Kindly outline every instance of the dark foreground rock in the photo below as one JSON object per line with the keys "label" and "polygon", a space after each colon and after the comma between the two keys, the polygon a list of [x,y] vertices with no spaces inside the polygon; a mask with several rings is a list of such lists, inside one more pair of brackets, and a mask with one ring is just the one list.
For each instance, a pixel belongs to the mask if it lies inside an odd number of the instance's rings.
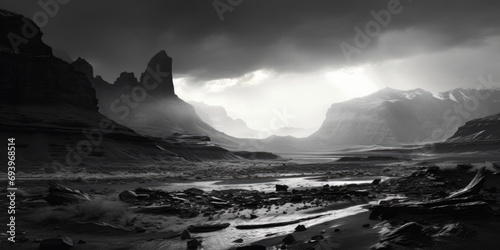
{"label": "dark foreground rock", "polygon": [[59,237],[48,239],[46,239],[41,242],[39,246],[39,250],[67,250],[72,248],[73,246],[73,242],[71,238],[63,236],[59,236]]}
{"label": "dark foreground rock", "polygon": [[193,240],[189,240],[186,244],[187,244],[187,249],[194,249],[192,250],[197,249],[201,246],[201,241],[200,241],[196,239],[191,239]]}
{"label": "dark foreground rock", "polygon": [[398,200],[381,201],[378,205],[375,205],[370,208],[371,212],[370,218],[374,219],[376,218],[389,219],[402,214],[439,215],[450,217],[484,217],[491,216],[492,212],[488,203],[483,197],[478,194],[482,187],[485,179],[485,169],[482,167],[468,185],[464,188],[452,193],[445,198],[430,200],[431,201],[407,200],[402,202]]}
{"label": "dark foreground rock", "polygon": [[296,242],[296,241],[295,237],[291,234],[287,235],[282,241],[286,244],[290,244]]}
{"label": "dark foreground rock", "polygon": [[52,205],[62,205],[81,202],[84,201],[89,201],[90,199],[88,195],[83,193],[78,190],[73,190],[68,188],[68,187],[58,184],[54,184],[49,187],[49,193],[47,197],[46,198],[47,202]]}

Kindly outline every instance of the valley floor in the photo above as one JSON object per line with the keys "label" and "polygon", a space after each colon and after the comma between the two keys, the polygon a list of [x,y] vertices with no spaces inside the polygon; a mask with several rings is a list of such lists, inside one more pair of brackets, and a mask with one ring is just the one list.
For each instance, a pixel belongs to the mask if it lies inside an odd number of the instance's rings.
{"label": "valley floor", "polygon": [[[184,249],[200,244],[198,249],[312,249],[432,249],[495,249],[500,228],[500,220],[497,203],[500,199],[500,180],[498,163],[493,162],[457,162],[433,159],[432,162],[405,160],[335,162],[269,161],[174,163],[140,166],[111,166],[104,171],[96,167],[66,170],[53,173],[34,171],[19,172],[17,184],[16,244],[8,243],[6,233],[2,233],[1,249],[38,249],[40,245],[49,243],[48,239],[60,239],[51,242],[64,249],[63,235],[72,240],[73,249]],[[477,199],[488,202],[489,214],[473,213],[457,216],[442,214],[399,215],[392,218],[375,218],[368,209],[381,200],[412,201],[430,201],[441,198],[467,185],[480,167],[486,167],[486,178]],[[73,189],[88,195],[89,199],[74,203],[68,202],[82,198]],[[51,205],[44,199],[52,194],[52,203],[68,200],[67,204]],[[47,191],[56,183],[68,187],[69,191],[62,189]],[[7,213],[1,213],[0,221],[8,221]],[[406,225],[412,229],[401,232],[400,227]],[[253,248],[242,248],[253,244]],[[189,228],[189,237],[185,231]]]}

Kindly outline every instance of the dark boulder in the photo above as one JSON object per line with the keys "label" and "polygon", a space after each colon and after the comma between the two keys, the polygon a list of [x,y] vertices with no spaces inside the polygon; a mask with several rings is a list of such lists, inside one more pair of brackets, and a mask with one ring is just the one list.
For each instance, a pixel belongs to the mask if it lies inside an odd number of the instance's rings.
{"label": "dark boulder", "polygon": [[193,250],[198,249],[201,245],[201,241],[200,241],[196,239],[192,239],[190,240],[186,243],[187,245],[187,249]]}
{"label": "dark boulder", "polygon": [[296,232],[300,232],[305,231],[308,229],[303,225],[298,225],[295,229]]}
{"label": "dark boulder", "polygon": [[134,191],[126,190],[119,194],[119,199],[122,201],[126,202],[135,201],[138,197],[138,196]]}
{"label": "dark boulder", "polygon": [[68,187],[58,184],[52,184],[49,188],[49,194],[46,198],[47,202],[52,205],[62,205],[81,202],[84,201],[89,201],[90,199],[88,195],[83,193],[78,190],[73,190],[68,188]]}
{"label": "dark boulder", "polygon": [[64,236],[59,236],[57,237],[43,240],[40,244],[39,246],[39,250],[67,250],[72,248],[73,246],[73,242],[71,238]]}
{"label": "dark boulder", "polygon": [[182,239],[180,240],[191,239],[191,236],[188,230],[184,230],[181,235],[180,237]]}
{"label": "dark boulder", "polygon": [[284,185],[276,184],[276,191],[278,192],[282,191],[286,192],[287,191],[289,187],[286,185]]}
{"label": "dark boulder", "polygon": [[281,240],[286,244],[290,244],[296,242],[296,241],[295,237],[291,234],[288,235],[284,238]]}

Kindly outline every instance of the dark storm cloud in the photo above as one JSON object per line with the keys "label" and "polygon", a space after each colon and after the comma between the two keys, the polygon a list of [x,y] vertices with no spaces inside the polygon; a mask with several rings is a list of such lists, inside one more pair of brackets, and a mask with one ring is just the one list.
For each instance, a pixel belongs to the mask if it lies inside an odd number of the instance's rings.
{"label": "dark storm cloud", "polygon": [[[339,45],[342,41],[351,44],[356,34],[353,28],[357,26],[363,30],[368,22],[374,20],[370,12],[386,10],[388,1],[292,1],[287,0],[273,1],[245,0],[231,11],[224,13],[224,22],[220,21],[211,0],[207,1],[80,1],[74,0],[61,7],[58,14],[44,27],[45,41],[52,46],[66,51],[73,57],[83,56],[94,64],[97,73],[112,81],[122,70],[141,72],[152,55],[163,48],[174,60],[174,76],[187,75],[200,81],[239,76],[258,69],[265,68],[281,72],[299,72],[366,62],[378,62],[390,59],[405,58],[419,53],[445,50],[455,47],[480,47],[487,37],[499,35],[500,16],[498,12],[500,5],[499,1],[416,1],[400,0],[401,14],[392,15],[389,25],[381,29],[381,35],[372,39],[368,46],[352,56],[352,61],[347,61]],[[40,8],[35,0],[29,3],[11,0],[2,2],[2,7],[31,17]]]}

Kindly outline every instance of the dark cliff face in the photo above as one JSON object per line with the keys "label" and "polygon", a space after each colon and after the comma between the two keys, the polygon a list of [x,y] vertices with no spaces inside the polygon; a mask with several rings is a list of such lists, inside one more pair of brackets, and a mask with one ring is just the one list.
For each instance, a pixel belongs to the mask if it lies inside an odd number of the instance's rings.
{"label": "dark cliff face", "polygon": [[139,80],[131,72],[122,72],[112,85],[98,76],[93,77],[90,72],[93,72],[92,67],[89,63],[82,59],[77,60],[73,63],[74,69],[86,74],[96,90],[99,106],[99,112],[116,122],[131,128],[143,135],[164,138],[170,137],[173,133],[204,135],[208,135],[220,143],[219,137],[228,140],[228,136],[216,130],[201,120],[192,106],[175,95],[172,74],[172,60],[163,49],[153,56]]}
{"label": "dark cliff face", "polygon": [[[173,60],[163,51],[154,56],[149,65],[141,77],[147,84],[140,83],[132,73],[124,73],[117,80],[117,86],[108,83],[99,76],[93,76],[93,68],[88,62],[81,58],[70,64],[53,56],[50,48],[41,41],[41,31],[20,50],[11,49],[9,40],[0,40],[0,111],[0,137],[7,138],[16,137],[16,152],[24,166],[55,168],[85,166],[104,166],[108,164],[132,164],[150,162],[154,164],[159,161],[179,159],[239,159],[239,157],[224,149],[214,145],[203,137],[191,136],[187,142],[185,136],[172,136],[171,131],[194,131],[200,128],[210,131],[216,131],[200,120],[196,115],[192,106],[179,99],[174,93],[171,69]],[[9,34],[23,29],[25,18],[20,15],[0,10],[0,36],[5,37]],[[135,98],[137,89],[147,92],[143,99],[134,101],[135,109],[122,100],[122,95]],[[103,101],[98,103],[93,85],[98,89],[97,93]],[[114,104],[119,111],[110,109],[115,101],[120,101]],[[125,108],[129,108],[127,114],[121,112]],[[142,136],[134,131],[142,130]],[[150,127],[155,128],[152,134]]]}
{"label": "dark cliff face", "polygon": [[[5,39],[9,34],[22,32],[24,25],[34,25],[34,23],[20,15],[0,10],[0,110],[0,137],[5,138],[16,138],[16,151],[23,166],[45,166],[49,168],[57,168],[63,166],[75,166],[92,162],[107,160],[113,161],[120,160],[129,161],[143,155],[162,157],[171,157],[157,148],[154,141],[140,135],[125,127],[113,123],[107,118],[98,113],[96,93],[87,77],[93,74],[91,66],[81,58],[72,65],[53,56],[50,47],[44,44],[41,39],[42,32],[35,26],[37,33],[23,46],[19,46],[18,50],[10,47],[10,41]],[[77,152],[78,145],[83,143],[87,145],[86,152]]]}
{"label": "dark cliff face", "polygon": [[97,110],[97,100],[95,91],[85,75],[76,71],[67,63],[61,60],[51,56],[38,56],[36,57],[24,54],[18,54],[6,52],[0,52],[0,102],[10,104],[53,104],[55,105],[63,103],[90,110]]}
{"label": "dark cliff face", "polygon": [[[4,10],[0,10],[0,95],[0,102],[11,104],[57,104],[64,103],[91,110],[97,110],[97,100],[95,91],[85,75],[74,70],[72,66],[65,62],[52,56],[52,49],[41,41],[42,33],[34,23],[25,17]],[[29,30],[29,37],[21,37],[25,40],[19,40],[19,45],[12,46],[13,36],[23,36]]]}
{"label": "dark cliff face", "polygon": [[42,42],[41,38],[43,34],[34,22],[18,14],[8,11],[0,9],[0,51],[9,51],[13,53],[26,54],[33,56],[52,56],[52,49]]}
{"label": "dark cliff face", "polygon": [[80,57],[77,60],[71,63],[72,66],[75,70],[83,73],[90,79],[94,78],[93,67],[84,59]]}
{"label": "dark cliff face", "polygon": [[140,78],[140,84],[146,84],[149,82],[155,81],[159,84],[151,93],[151,95],[156,96],[163,96],[170,97],[175,95],[174,87],[172,77],[172,58],[168,56],[166,52],[162,50],[152,57],[147,66],[145,70],[142,74]]}

